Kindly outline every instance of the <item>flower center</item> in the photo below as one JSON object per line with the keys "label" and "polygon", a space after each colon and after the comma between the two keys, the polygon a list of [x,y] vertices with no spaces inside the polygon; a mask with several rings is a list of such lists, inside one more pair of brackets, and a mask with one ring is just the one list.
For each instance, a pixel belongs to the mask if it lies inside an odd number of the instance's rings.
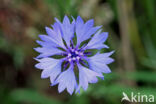
{"label": "flower center", "polygon": [[75,57],[79,56],[78,55],[76,52],[72,52],[70,53],[72,58]]}
{"label": "flower center", "polygon": [[83,52],[75,49],[71,49],[69,52],[67,58],[68,56],[68,60],[69,62],[72,61],[79,61],[82,56],[83,56]]}

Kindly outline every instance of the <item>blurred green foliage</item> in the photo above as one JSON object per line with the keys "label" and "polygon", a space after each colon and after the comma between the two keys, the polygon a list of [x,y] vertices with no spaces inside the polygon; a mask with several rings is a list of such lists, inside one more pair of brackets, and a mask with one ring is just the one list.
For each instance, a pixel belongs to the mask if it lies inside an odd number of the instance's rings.
{"label": "blurred green foliage", "polygon": [[[121,103],[122,92],[126,92],[129,96],[131,92],[145,94],[152,94],[156,97],[156,26],[156,13],[155,15],[156,7],[156,1],[154,0],[93,0],[22,0],[2,0],[0,4],[0,103],[3,104],[64,104],[66,103],[71,104],[75,103],[76,104],[117,104]],[[57,17],[62,20],[65,14],[69,16],[75,17],[80,15],[86,20],[91,18],[95,18],[95,24],[99,25],[103,25],[103,30],[110,32],[109,38],[107,42],[111,47],[110,48],[116,51],[113,57],[116,60],[115,63],[111,64],[112,74],[105,74],[105,80],[101,80],[96,84],[91,84],[86,92],[82,91],[81,93],[70,96],[65,92],[59,94],[56,87],[49,87],[49,79],[43,80],[40,79],[40,71],[34,68],[35,61],[33,59],[37,54],[32,50],[36,46],[35,41],[37,38],[38,33],[45,34],[44,26],[50,26],[50,24],[54,23],[54,17]],[[122,60],[124,56],[122,52],[123,36],[128,34],[130,35],[128,39],[130,44],[130,49],[133,55],[128,55],[128,57],[133,57],[135,60],[126,60],[127,64],[128,63],[134,62],[134,69],[126,69],[124,61]],[[124,29],[121,25],[122,21],[119,21],[125,18],[121,16],[119,9],[120,7],[125,10],[131,10],[130,14],[123,15],[129,18],[133,17],[132,20],[128,19],[126,21],[130,24],[128,29],[127,34],[121,34]],[[127,6],[125,6],[126,9],[122,8],[123,1]],[[102,50],[102,52],[108,51],[110,50]]]}
{"label": "blurred green foliage", "polygon": [[29,103],[44,104],[61,104],[61,102],[54,100],[56,99],[49,98],[45,96],[44,95],[39,93],[36,91],[28,89],[18,89],[13,91],[12,91],[10,95],[12,99],[13,99],[17,102],[25,102]]}

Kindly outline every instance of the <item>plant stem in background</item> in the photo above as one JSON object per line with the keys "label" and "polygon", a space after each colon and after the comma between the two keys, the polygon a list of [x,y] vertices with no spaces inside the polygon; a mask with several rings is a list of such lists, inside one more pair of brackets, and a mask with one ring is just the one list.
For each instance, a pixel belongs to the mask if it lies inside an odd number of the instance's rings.
{"label": "plant stem in background", "polygon": [[[129,18],[130,19],[129,15],[128,4],[131,3],[130,1],[126,0],[119,0],[117,1],[118,15],[119,22],[121,37],[121,42],[122,54],[121,58],[122,56],[122,66],[123,70],[121,71],[131,72],[135,71],[135,63],[134,56],[132,52],[132,49],[130,41],[130,35],[131,35],[129,31],[131,27],[130,27],[129,23],[130,24]],[[134,85],[134,82],[125,82],[129,85]]]}

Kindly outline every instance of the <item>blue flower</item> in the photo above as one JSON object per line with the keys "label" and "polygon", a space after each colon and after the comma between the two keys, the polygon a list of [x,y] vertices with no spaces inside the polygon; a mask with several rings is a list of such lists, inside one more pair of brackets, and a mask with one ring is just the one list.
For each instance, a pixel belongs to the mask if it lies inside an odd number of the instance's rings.
{"label": "blue flower", "polygon": [[94,27],[94,21],[93,19],[89,20],[85,23],[79,15],[76,20],[73,18],[71,23],[67,16],[65,16],[62,23],[56,17],[55,19],[56,21],[52,27],[53,28],[45,27],[47,35],[39,35],[41,41],[37,40],[36,42],[42,47],[33,48],[41,54],[35,58],[39,63],[35,65],[35,67],[42,70],[41,78],[50,78],[51,86],[58,84],[58,89],[59,93],[67,89],[67,90],[71,95],[75,90],[75,93],[79,92],[81,87],[85,90],[87,90],[89,82],[90,83],[95,83],[98,81],[98,77],[103,79],[104,78],[103,73],[110,73],[111,71],[107,65],[113,62],[114,60],[109,57],[113,54],[113,50],[112,52],[103,53],[97,52],[94,56],[93,54],[93,50],[95,49],[99,50],[103,48],[110,48],[105,44],[104,43],[108,37],[108,33],[106,32],[102,32],[101,27],[102,26],[98,26]]}

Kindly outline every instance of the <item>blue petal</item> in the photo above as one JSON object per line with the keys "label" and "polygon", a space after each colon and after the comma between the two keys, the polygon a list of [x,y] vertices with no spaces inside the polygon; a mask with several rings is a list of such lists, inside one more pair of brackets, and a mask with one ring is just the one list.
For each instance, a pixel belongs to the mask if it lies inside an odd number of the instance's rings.
{"label": "blue petal", "polygon": [[[57,30],[61,31],[61,28],[58,22],[55,22],[54,25],[51,25],[54,31],[59,31]],[[62,38],[62,33],[61,36]]]}
{"label": "blue petal", "polygon": [[51,42],[45,42],[37,40],[36,42],[43,47],[52,48],[56,46],[56,44]]}
{"label": "blue petal", "polygon": [[34,48],[34,50],[40,53],[42,53],[38,56],[36,57],[38,58],[49,57],[50,56],[62,53],[63,51],[60,50],[56,48],[52,47],[51,48],[45,47],[36,47],[38,48]]}
{"label": "blue petal", "polygon": [[[50,58],[44,58],[40,59],[36,58],[34,59],[37,60],[39,63],[35,65],[36,68],[44,70],[44,69],[48,69],[51,64],[54,65],[55,64],[59,62],[60,60],[61,62],[61,60]],[[53,63],[54,64],[52,64],[52,63]]]}
{"label": "blue petal", "polygon": [[83,29],[84,25],[84,21],[83,20],[79,15],[76,20],[76,30],[77,40],[77,44],[80,44],[79,39],[80,41],[79,37],[83,37],[82,36],[84,32],[84,27]]}
{"label": "blue petal", "polygon": [[84,26],[84,22],[82,18],[79,16],[78,16],[76,20],[76,31],[77,35],[80,34],[82,34],[82,30],[83,28],[82,27]]}
{"label": "blue petal", "polygon": [[59,60],[51,58],[44,58],[40,59],[37,59],[37,61],[41,62],[37,64],[36,63],[35,67],[43,70],[41,76],[41,78],[46,78],[50,77],[51,83],[53,83],[56,78],[61,72],[61,66],[62,60]]}
{"label": "blue petal", "polygon": [[99,73],[110,73],[111,71],[109,67],[106,65],[111,63],[115,60],[109,57],[112,53],[113,55],[113,50],[112,52],[100,54],[99,53],[91,57],[88,57],[88,62],[91,69]]}
{"label": "blue petal", "polygon": [[71,24],[68,17],[66,16],[65,15],[63,22],[62,24],[58,19],[55,18],[56,22],[60,25],[62,32],[63,35],[62,35],[67,44],[68,48],[70,45],[70,40],[73,38],[74,34],[75,21],[74,19],[72,23]]}
{"label": "blue petal", "polygon": [[94,23],[94,20],[92,19],[88,20],[84,25],[85,31],[86,31],[93,27]]}
{"label": "blue petal", "polygon": [[78,64],[79,72],[79,86],[76,90],[77,93],[79,91],[81,87],[85,90],[87,90],[88,86],[88,83],[96,83],[98,81],[97,77],[104,77],[102,75],[91,70],[87,68],[82,66],[83,65]]}
{"label": "blue petal", "polygon": [[45,42],[49,42],[47,43],[51,44],[56,47],[60,47],[64,48],[65,47],[63,43],[61,42],[62,41],[51,37],[47,35],[39,35],[40,39]]}
{"label": "blue petal", "polygon": [[77,41],[77,45],[80,45],[81,42],[90,38],[92,34],[94,34],[97,30],[101,28],[101,26],[93,27],[94,23],[93,19],[89,20],[84,24],[84,23],[81,17],[79,16],[76,21],[76,29]]}
{"label": "blue petal", "polygon": [[55,24],[52,26],[56,28],[54,28],[55,30],[55,31],[48,27],[45,27],[47,34],[52,38],[54,42],[60,46],[60,47],[65,48],[62,38],[61,34],[61,30],[60,29],[57,25],[58,24]]}
{"label": "blue petal", "polygon": [[50,42],[56,45],[53,41],[53,40],[50,36],[44,35],[39,35],[40,39],[45,42]]}
{"label": "blue petal", "polygon": [[92,38],[89,42],[84,49],[98,49],[105,48],[109,48],[107,45],[103,44],[106,40],[108,37],[108,33],[106,32],[101,33],[101,30],[99,30]]}
{"label": "blue petal", "polygon": [[92,35],[98,30],[102,27],[100,26],[95,26],[97,27],[93,27],[86,31],[84,35],[85,38],[87,38],[82,40],[85,40],[91,37],[91,35]]}
{"label": "blue petal", "polygon": [[59,93],[62,93],[60,92],[64,91],[65,88],[67,88],[67,91],[72,95],[73,92],[76,87],[76,83],[77,85],[75,75],[73,70],[74,70],[73,66],[71,65],[66,71],[62,72],[58,78],[57,78],[55,83],[59,83],[58,88]]}

